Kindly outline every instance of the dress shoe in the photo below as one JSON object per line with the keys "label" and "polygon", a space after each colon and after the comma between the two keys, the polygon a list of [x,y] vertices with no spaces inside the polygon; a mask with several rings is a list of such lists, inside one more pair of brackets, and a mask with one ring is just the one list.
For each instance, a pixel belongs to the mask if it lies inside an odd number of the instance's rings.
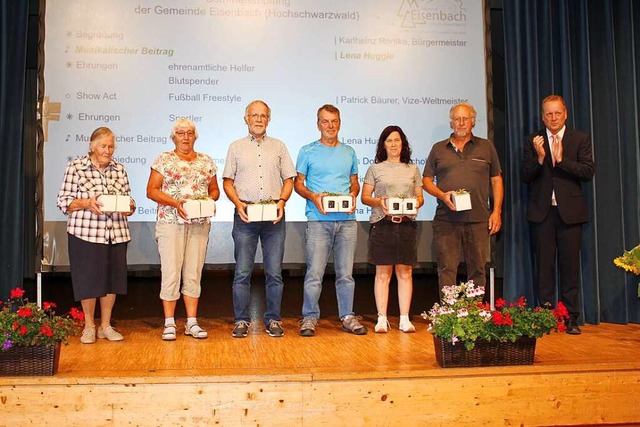
{"label": "dress shoe", "polygon": [[575,321],[569,321],[566,326],[566,333],[572,335],[580,335],[581,331],[579,327]]}

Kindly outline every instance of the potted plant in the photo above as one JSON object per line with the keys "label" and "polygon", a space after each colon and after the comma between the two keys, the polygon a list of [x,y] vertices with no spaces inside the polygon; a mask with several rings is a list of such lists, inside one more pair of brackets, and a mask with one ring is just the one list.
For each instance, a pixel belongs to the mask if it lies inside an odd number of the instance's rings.
{"label": "potted plant", "polygon": [[[502,299],[496,300],[494,310],[483,299],[485,292],[484,287],[474,285],[473,280],[456,286],[445,286],[442,290],[442,302],[436,302],[429,312],[423,312],[422,316],[430,322],[429,329],[433,335],[438,362],[444,367],[455,366],[466,366],[532,364],[536,339],[553,331],[561,331],[565,329],[564,320],[568,318],[566,307],[560,302],[556,309],[539,307],[532,308],[528,306],[524,297],[520,297],[517,302],[508,304]],[[445,353],[439,355],[438,350]]]}
{"label": "potted plant", "polygon": [[28,301],[24,296],[24,289],[16,288],[10,291],[10,296],[8,300],[0,303],[0,375],[53,375],[57,370],[61,343],[68,344],[68,337],[78,332],[84,320],[84,313],[75,308],[71,309],[69,315],[61,316],[55,314],[56,304],[48,302],[43,303],[42,307]]}
{"label": "potted plant", "polygon": [[[632,272],[636,275],[640,275],[640,245],[639,245],[628,251],[624,251],[623,255],[616,257],[613,261],[615,265],[627,271]],[[637,293],[639,299],[640,297],[640,283],[639,282]]]}

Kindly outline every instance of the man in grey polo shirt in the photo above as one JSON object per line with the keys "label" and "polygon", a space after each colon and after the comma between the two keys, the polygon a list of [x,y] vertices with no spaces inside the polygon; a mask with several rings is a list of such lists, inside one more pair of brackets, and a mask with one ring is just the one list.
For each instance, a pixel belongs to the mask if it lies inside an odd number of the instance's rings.
{"label": "man in grey polo shirt", "polygon": [[[498,232],[501,227],[501,214],[504,190],[500,164],[494,145],[488,140],[476,137],[472,133],[477,113],[471,104],[464,102],[450,108],[450,126],[453,131],[449,138],[436,143],[432,148],[423,171],[423,187],[426,192],[438,199],[436,212],[433,222],[433,247],[437,263],[439,287],[447,286],[456,284],[458,266],[462,255],[467,268],[467,280],[472,280],[478,285],[484,286],[486,282],[485,269],[489,247],[489,236]],[[471,210],[457,211],[453,202],[453,194],[462,188],[470,193]],[[490,210],[489,201],[490,191],[493,197],[493,206]]]}
{"label": "man in grey polo shirt", "polygon": [[[283,290],[282,269],[286,231],[284,217],[284,207],[293,190],[293,179],[297,174],[287,149],[283,142],[265,134],[271,115],[271,110],[264,101],[257,100],[252,102],[246,107],[244,120],[248,127],[249,135],[232,143],[229,148],[223,173],[223,188],[227,196],[235,206],[234,223],[232,233],[234,244],[234,255],[236,263],[233,283],[234,327],[232,335],[237,338],[247,337],[250,324],[249,304],[250,300],[250,283],[258,242],[261,241],[266,284],[266,311],[263,318],[267,334],[273,337],[280,337],[284,335],[280,314]],[[275,221],[264,221],[250,222],[246,211],[248,203],[257,203],[270,200],[277,201],[278,216]]]}

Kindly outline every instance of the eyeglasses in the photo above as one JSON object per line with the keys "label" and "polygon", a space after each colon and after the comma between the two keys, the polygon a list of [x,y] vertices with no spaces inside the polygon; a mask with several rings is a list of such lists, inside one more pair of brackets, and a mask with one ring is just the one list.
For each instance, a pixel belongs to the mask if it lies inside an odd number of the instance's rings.
{"label": "eyeglasses", "polygon": [[252,120],[259,120],[257,119],[265,120],[269,119],[269,116],[264,114],[253,114],[249,116]]}
{"label": "eyeglasses", "polygon": [[191,131],[178,131],[174,133],[178,138],[182,138],[186,136],[187,138],[191,138],[195,136],[195,132]]}

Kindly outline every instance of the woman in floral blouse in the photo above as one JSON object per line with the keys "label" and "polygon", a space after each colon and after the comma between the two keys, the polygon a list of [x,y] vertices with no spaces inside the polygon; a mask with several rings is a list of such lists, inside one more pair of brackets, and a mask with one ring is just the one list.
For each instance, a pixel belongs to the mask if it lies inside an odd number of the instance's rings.
{"label": "woman in floral blouse", "polygon": [[121,341],[124,337],[110,325],[112,310],[117,294],[127,294],[127,244],[131,240],[127,217],[135,211],[135,203],[131,199],[129,212],[103,212],[103,204],[98,197],[102,195],[119,195],[130,196],[131,192],[128,177],[123,165],[111,159],[115,151],[114,134],[109,128],[99,127],[91,134],[88,155],[72,160],[66,168],[64,179],[57,198],[57,206],[68,218],[67,225],[69,258],[74,295],[75,299],[80,301],[85,315],[85,326],[81,338],[81,343],[90,344],[96,342],[96,331],[94,319],[96,300],[100,301],[101,321],[97,333],[97,338],[104,338],[110,341]]}
{"label": "woman in floral blouse", "polygon": [[207,333],[197,322],[198,303],[201,291],[200,281],[206,253],[211,222],[208,217],[189,219],[182,204],[188,199],[199,199],[207,197],[217,200],[220,194],[216,177],[217,168],[208,155],[194,151],[194,145],[198,137],[196,126],[190,119],[179,119],[173,124],[171,136],[176,148],[172,151],[161,153],[152,165],[147,187],[147,197],[158,203],[156,231],[156,238],[161,261],[162,278],[160,296],[163,306],[165,319],[162,340],[172,341],[176,339],[175,307],[182,291],[187,317],[184,334],[197,338],[207,338]]}

